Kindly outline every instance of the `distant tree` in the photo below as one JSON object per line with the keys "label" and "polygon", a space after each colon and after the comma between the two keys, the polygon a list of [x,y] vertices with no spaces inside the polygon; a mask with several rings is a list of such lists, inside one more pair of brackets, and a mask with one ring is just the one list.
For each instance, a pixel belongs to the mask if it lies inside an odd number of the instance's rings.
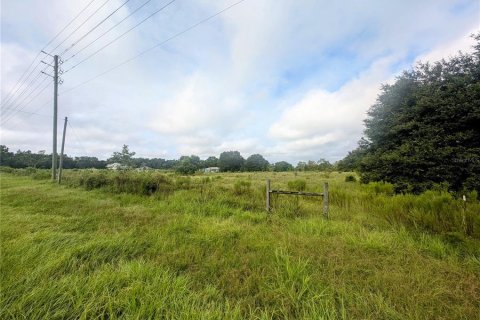
{"label": "distant tree", "polygon": [[157,169],[165,169],[166,167],[166,160],[161,158],[154,158],[152,159],[148,159],[147,164],[149,167]]}
{"label": "distant tree", "polygon": [[218,165],[218,158],[217,158],[213,156],[209,156],[204,162],[204,167],[217,167]]}
{"label": "distant tree", "polygon": [[14,162],[14,156],[13,152],[10,152],[8,147],[7,147],[4,145],[0,145],[0,165],[3,166],[12,166],[12,165]]}
{"label": "distant tree", "polygon": [[246,159],[244,163],[244,170],[247,171],[267,171],[268,169],[269,163],[262,155],[258,154],[253,154]]}
{"label": "distant tree", "polygon": [[130,152],[129,149],[128,145],[123,145],[122,150],[121,152],[114,152],[111,157],[107,160],[107,162],[112,163],[119,163],[126,166],[133,166],[134,162],[133,157],[135,154],[135,152]]}
{"label": "distant tree", "polygon": [[190,157],[190,161],[193,166],[195,166],[196,169],[199,169],[201,166],[201,160],[198,156],[194,155],[191,155]]}
{"label": "distant tree", "polygon": [[317,170],[322,171],[329,171],[333,170],[333,165],[328,161],[324,159],[320,159],[317,163]]}
{"label": "distant tree", "polygon": [[298,162],[298,163],[295,169],[298,171],[306,171],[307,165],[307,163],[303,161],[302,161]]}
{"label": "distant tree", "polygon": [[196,156],[181,156],[176,166],[175,170],[177,173],[184,174],[194,174],[197,169],[198,168],[196,164],[199,163],[200,159]]}
{"label": "distant tree", "polygon": [[279,172],[290,171],[294,170],[294,166],[289,163],[285,161],[279,161],[281,162],[276,162],[273,167],[273,171]]}
{"label": "distant tree", "polygon": [[232,172],[237,171],[241,171],[242,168],[245,160],[244,159],[238,151],[227,151],[221,153],[218,161],[218,165],[221,171],[224,172],[228,171]]}
{"label": "distant tree", "polygon": [[167,160],[166,159],[164,168],[167,169],[172,169],[176,167],[178,165],[179,161],[180,160],[176,160],[175,159],[171,160]]}
{"label": "distant tree", "polygon": [[348,172],[355,171],[359,171],[362,159],[365,155],[367,151],[368,147],[368,142],[363,137],[358,143],[358,147],[354,150],[350,151],[345,158],[336,162],[336,167],[338,171]]}
{"label": "distant tree", "polygon": [[74,161],[75,163],[76,168],[82,169],[87,168],[94,168],[101,169],[106,167],[106,161],[102,160],[100,160],[96,157],[80,156],[82,157],[75,157]]}

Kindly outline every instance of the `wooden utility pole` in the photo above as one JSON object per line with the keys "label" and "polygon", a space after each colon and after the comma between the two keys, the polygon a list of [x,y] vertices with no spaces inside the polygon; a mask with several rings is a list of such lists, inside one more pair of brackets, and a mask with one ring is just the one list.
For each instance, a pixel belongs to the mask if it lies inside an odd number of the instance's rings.
{"label": "wooden utility pole", "polygon": [[68,119],[69,118],[65,117],[64,122],[63,135],[62,139],[61,152],[59,162],[58,181],[59,185],[61,183],[62,171],[63,167],[64,149],[65,143],[66,131]]}
{"label": "wooden utility pole", "polygon": [[52,180],[55,181],[56,179],[57,152],[57,128],[58,106],[58,67],[59,59],[58,55],[54,55],[54,77],[53,75],[54,82],[54,99],[53,122],[53,137],[52,160]]}

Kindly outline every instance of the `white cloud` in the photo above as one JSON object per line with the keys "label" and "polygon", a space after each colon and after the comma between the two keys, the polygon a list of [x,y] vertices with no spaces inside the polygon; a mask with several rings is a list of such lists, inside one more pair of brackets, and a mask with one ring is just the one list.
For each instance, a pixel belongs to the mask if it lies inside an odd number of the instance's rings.
{"label": "white cloud", "polygon": [[320,156],[327,151],[322,146],[335,142],[341,142],[358,138],[362,130],[362,122],[369,107],[374,103],[379,92],[381,83],[391,80],[392,76],[390,69],[391,64],[399,59],[394,56],[381,59],[373,64],[368,70],[348,82],[337,91],[331,92],[317,88],[310,90],[298,101],[285,109],[278,120],[270,126],[269,134],[278,144],[273,150],[282,150],[284,154],[299,152],[308,153],[312,156]]}
{"label": "white cloud", "polygon": [[[333,1],[282,2],[271,0],[257,1],[247,0],[234,8],[144,56],[73,91],[60,96],[60,117],[69,116],[78,136],[67,148],[67,152],[105,157],[127,144],[139,155],[173,158],[183,154],[216,155],[225,150],[238,150],[246,155],[258,152],[277,160],[296,160],[323,157],[336,160],[353,147],[360,136],[365,112],[375,99],[381,82],[388,81],[394,76],[394,71],[412,62],[412,56],[421,55],[427,59],[448,54],[451,46],[465,48],[465,34],[478,25],[478,2],[440,0],[390,2],[378,1],[352,1],[347,4]],[[42,1],[2,1],[2,36],[1,57],[2,95],[8,92],[39,49],[90,1],[51,1],[47,8]],[[232,3],[228,0],[209,1],[199,0],[184,4],[178,2],[105,50],[64,76],[65,82],[60,92],[96,75]],[[2,142],[14,148],[36,149],[50,149],[51,105],[35,110],[51,97],[52,91],[48,90],[24,110],[42,113],[48,117],[19,113],[0,130]],[[123,32],[162,5],[154,1],[84,53],[92,52]],[[140,4],[130,3],[88,38],[93,39]],[[82,34],[124,1],[116,0],[110,2],[95,18],[77,32]],[[95,3],[84,17],[101,4]]]}

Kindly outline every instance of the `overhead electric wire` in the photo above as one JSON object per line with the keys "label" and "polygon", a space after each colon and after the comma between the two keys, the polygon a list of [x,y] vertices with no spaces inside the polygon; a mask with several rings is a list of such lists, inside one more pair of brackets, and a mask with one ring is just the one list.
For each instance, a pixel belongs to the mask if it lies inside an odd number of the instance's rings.
{"label": "overhead electric wire", "polygon": [[11,107],[15,105],[16,105],[21,98],[24,94],[28,95],[31,94],[34,89],[32,89],[37,80],[41,77],[43,72],[49,67],[47,65],[44,69],[39,72],[38,73],[36,77],[31,79],[27,86],[12,100],[8,103],[2,106],[1,110],[3,113],[3,110],[8,109],[16,109]]}
{"label": "overhead electric wire", "polygon": [[150,2],[153,0],[147,0],[128,15],[114,25],[95,39],[85,46],[83,47],[74,54],[64,60],[64,63],[67,63],[68,61],[82,52],[108,33],[122,23],[128,18],[134,14]]}
{"label": "overhead electric wire", "polygon": [[118,7],[112,12],[103,19],[87,32],[77,40],[77,41],[70,45],[71,46],[67,48],[59,55],[62,55],[69,51],[70,50],[81,41],[85,38],[92,32],[106,21],[112,16],[119,10],[129,2],[131,0],[126,0],[125,2]]}
{"label": "overhead electric wire", "polygon": [[101,9],[111,0],[107,0],[99,7],[85,20],[75,29],[62,41],[54,48],[50,50],[49,54],[51,54],[66,41],[74,34],[87,22]]}
{"label": "overhead electric wire", "polygon": [[34,115],[46,117],[52,118],[54,116],[50,115],[42,114],[36,112],[30,111],[18,110],[17,112],[25,113],[26,114],[30,115]]}
{"label": "overhead electric wire", "polygon": [[[19,111],[20,112],[32,113],[28,115],[24,118],[26,119],[30,118],[32,114],[38,114],[37,112],[42,108],[46,106],[51,103],[52,103],[53,99],[51,98],[37,108],[32,111],[33,112]],[[52,118],[53,118],[53,115],[48,116]],[[15,122],[12,124],[14,125],[17,123]],[[18,123],[18,119],[17,117],[17,121]],[[45,116],[47,116],[46,114]]]}
{"label": "overhead electric wire", "polygon": [[[37,54],[32,62],[26,70],[22,75],[15,85],[4,100],[2,102],[2,106],[4,106],[11,102],[11,99],[15,97],[16,93],[21,89],[23,85],[28,79],[35,71],[41,63],[40,60],[35,66],[29,73],[28,72],[29,70],[35,62],[38,57],[40,56],[41,52],[41,51],[37,53]],[[24,77],[27,73],[29,74],[24,78]]]}
{"label": "overhead electric wire", "polygon": [[[23,84],[30,76],[38,66],[39,62],[31,72],[29,73],[30,68],[34,65],[35,62],[41,54],[43,50],[45,50],[51,43],[57,39],[60,34],[64,31],[96,0],[91,0],[82,10],[53,37],[36,55],[33,60],[19,79],[15,85],[2,103],[2,105],[12,98],[20,88]],[[24,78],[27,74],[28,72],[28,77]],[[21,86],[18,89],[17,86]]]}
{"label": "overhead electric wire", "polygon": [[156,14],[163,10],[171,4],[177,0],[172,0],[145,18],[134,26],[123,33],[105,45],[82,60],[65,71],[64,73],[66,73],[70,71],[80,65],[94,56],[104,49],[112,44],[145,22]]}
{"label": "overhead electric wire", "polygon": [[12,119],[16,113],[17,112],[22,110],[26,107],[42,93],[49,87],[49,86],[48,82],[47,85],[44,87],[34,96],[26,103],[23,104],[23,107],[17,110],[13,113],[12,113],[5,118],[2,117],[3,125],[5,125],[8,121]]}
{"label": "overhead electric wire", "polygon": [[78,146],[81,148],[84,153],[84,154],[86,157],[88,153],[80,141],[82,140],[77,136],[76,129],[75,131],[72,125],[71,126],[71,121],[67,121],[67,125],[70,127],[72,135],[73,135],[73,139],[77,145]]}
{"label": "overhead electric wire", "polygon": [[100,77],[128,63],[147,53],[156,48],[163,45],[168,42],[189,31],[206,22],[227,11],[237,5],[247,0],[240,0],[208,17],[202,20],[201,20],[180,32],[177,33],[163,41],[141,52],[133,57],[128,59],[117,65],[108,69],[101,73],[73,87],[62,92],[62,94],[72,91]]}
{"label": "overhead electric wire", "polygon": [[54,38],[49,41],[44,47],[42,50],[46,50],[47,47],[62,33],[87,9],[95,0],[91,0],[73,19],[61,30],[56,34]]}
{"label": "overhead electric wire", "polygon": [[6,108],[10,107],[18,102],[18,98],[19,99],[31,89],[31,87],[29,87],[35,83],[37,79],[39,79],[42,74],[48,67],[47,65],[47,67],[42,70],[43,71],[38,72],[37,76],[31,79],[30,81],[16,97],[8,103],[3,105],[2,110],[6,109]]}
{"label": "overhead electric wire", "polygon": [[36,87],[27,95],[24,97],[13,106],[9,107],[7,107],[4,109],[2,110],[6,110],[3,115],[4,117],[10,115],[8,114],[9,110],[11,115],[12,114],[15,113],[18,108],[22,103],[24,101],[27,99],[49,78],[45,77],[42,82],[41,80]]}

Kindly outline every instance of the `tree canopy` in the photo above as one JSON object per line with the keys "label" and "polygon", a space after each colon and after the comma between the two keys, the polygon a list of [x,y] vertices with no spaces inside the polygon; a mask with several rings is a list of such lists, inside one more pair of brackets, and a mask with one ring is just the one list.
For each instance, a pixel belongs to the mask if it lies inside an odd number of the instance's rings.
{"label": "tree canopy", "polygon": [[244,165],[244,170],[247,171],[267,171],[269,167],[269,163],[262,155],[258,154],[253,154],[246,159]]}
{"label": "tree canopy", "polygon": [[419,63],[411,70],[403,72],[392,85],[383,85],[375,104],[370,108],[365,124],[365,138],[363,144],[344,159],[342,165],[356,166],[360,170],[362,181],[366,182],[383,180],[393,183],[398,191],[420,192],[440,183],[447,183],[451,190],[472,189],[480,190],[480,34],[474,36],[477,42],[472,54],[460,53],[448,59],[432,63]]}

